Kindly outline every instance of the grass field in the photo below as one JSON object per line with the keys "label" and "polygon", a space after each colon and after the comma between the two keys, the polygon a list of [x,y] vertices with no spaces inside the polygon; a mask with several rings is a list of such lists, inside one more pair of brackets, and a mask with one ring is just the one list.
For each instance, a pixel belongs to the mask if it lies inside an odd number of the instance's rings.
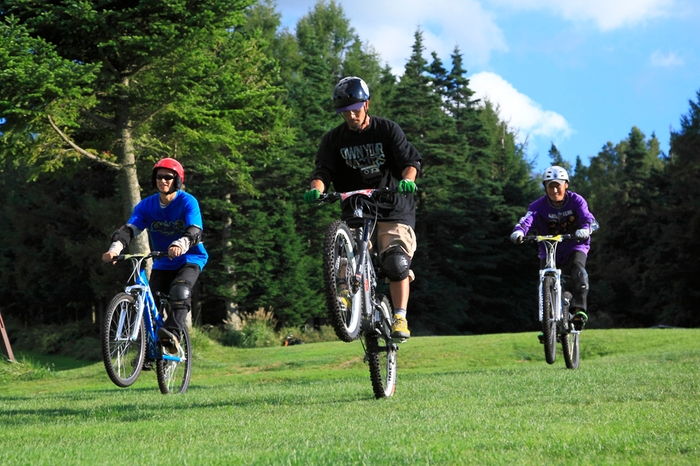
{"label": "grass field", "polygon": [[392,399],[375,400],[359,342],[338,342],[246,350],[219,346],[202,335],[195,335],[193,379],[186,395],[160,395],[154,373],[146,371],[132,388],[120,389],[110,383],[102,364],[40,358],[18,365],[0,364],[0,465],[80,464],[155,465],[263,464],[348,464],[385,465],[414,464],[651,465],[700,464],[700,329],[586,330],[582,335],[582,358],[579,370],[566,370],[560,354],[554,365],[547,365],[535,333],[453,337],[416,337],[400,347],[397,393]]}

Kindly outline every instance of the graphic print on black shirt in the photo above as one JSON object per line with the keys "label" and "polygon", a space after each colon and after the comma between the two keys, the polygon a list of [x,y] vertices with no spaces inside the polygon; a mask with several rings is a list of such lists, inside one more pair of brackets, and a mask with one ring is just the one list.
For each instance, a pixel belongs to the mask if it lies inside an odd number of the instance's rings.
{"label": "graphic print on black shirt", "polygon": [[362,174],[363,181],[368,184],[375,184],[382,176],[380,168],[386,161],[386,156],[381,142],[356,146],[340,148],[340,153],[346,164],[353,169],[359,169]]}
{"label": "graphic print on black shirt", "polygon": [[574,234],[576,227],[576,217],[571,209],[563,212],[559,212],[556,214],[549,214],[548,219],[549,234],[553,235],[566,234]]}

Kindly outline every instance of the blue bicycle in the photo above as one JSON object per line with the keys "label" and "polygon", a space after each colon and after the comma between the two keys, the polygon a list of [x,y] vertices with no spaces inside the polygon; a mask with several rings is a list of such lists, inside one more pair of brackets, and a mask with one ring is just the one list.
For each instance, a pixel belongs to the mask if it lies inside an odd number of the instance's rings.
{"label": "blue bicycle", "polygon": [[114,262],[130,260],[132,264],[132,272],[124,292],[117,294],[108,306],[103,323],[101,336],[103,359],[107,373],[114,384],[120,387],[129,387],[137,380],[142,370],[151,370],[154,362],[160,391],[164,394],[175,393],[183,393],[188,389],[191,373],[191,343],[187,328],[184,329],[177,354],[170,354],[164,350],[157,337],[157,332],[164,322],[163,315],[167,313],[169,306],[168,296],[158,292],[159,304],[157,306],[146,275],[146,271],[142,267],[143,262],[150,258],[167,257],[167,252],[152,252],[147,254],[127,254],[116,256]]}

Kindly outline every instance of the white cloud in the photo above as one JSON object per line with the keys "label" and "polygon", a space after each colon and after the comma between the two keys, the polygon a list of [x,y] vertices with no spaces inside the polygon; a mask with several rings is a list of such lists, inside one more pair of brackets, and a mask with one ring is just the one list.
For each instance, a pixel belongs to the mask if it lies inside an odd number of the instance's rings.
{"label": "white cloud", "polygon": [[480,1],[474,0],[352,0],[339,0],[346,15],[350,20],[353,27],[362,40],[370,44],[380,54],[382,62],[388,62],[395,74],[402,75],[405,65],[412,52],[415,31],[419,28],[423,31],[424,58],[430,61],[430,53],[435,51],[448,69],[451,64],[450,55],[458,45],[466,67],[483,66],[487,64],[493,52],[508,50],[503,33],[496,23],[493,15],[482,8]]}
{"label": "white cloud", "polygon": [[644,21],[671,14],[676,8],[676,0],[491,0],[492,3],[504,5],[511,8],[537,10],[552,10],[568,21],[593,21],[600,30],[607,31],[639,23]]}
{"label": "white cloud", "polygon": [[652,66],[657,67],[671,67],[680,66],[684,65],[684,60],[673,52],[665,53],[659,51],[655,51],[650,58],[650,62]]}
{"label": "white cloud", "polygon": [[499,75],[489,72],[480,72],[469,77],[470,87],[475,93],[475,98],[486,99],[493,103],[498,105],[501,119],[507,122],[512,127],[518,130],[520,142],[530,137],[540,138],[549,141],[556,141],[568,138],[573,132],[569,124],[563,116],[551,110],[545,110],[536,102],[516,89]]}

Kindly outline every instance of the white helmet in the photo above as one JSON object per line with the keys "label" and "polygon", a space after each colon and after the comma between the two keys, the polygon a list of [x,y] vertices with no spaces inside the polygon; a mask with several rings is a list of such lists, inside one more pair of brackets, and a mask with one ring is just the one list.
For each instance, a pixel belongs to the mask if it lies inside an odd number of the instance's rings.
{"label": "white helmet", "polygon": [[559,166],[552,166],[544,171],[542,182],[545,187],[549,181],[562,181],[569,182],[569,176],[566,170]]}

